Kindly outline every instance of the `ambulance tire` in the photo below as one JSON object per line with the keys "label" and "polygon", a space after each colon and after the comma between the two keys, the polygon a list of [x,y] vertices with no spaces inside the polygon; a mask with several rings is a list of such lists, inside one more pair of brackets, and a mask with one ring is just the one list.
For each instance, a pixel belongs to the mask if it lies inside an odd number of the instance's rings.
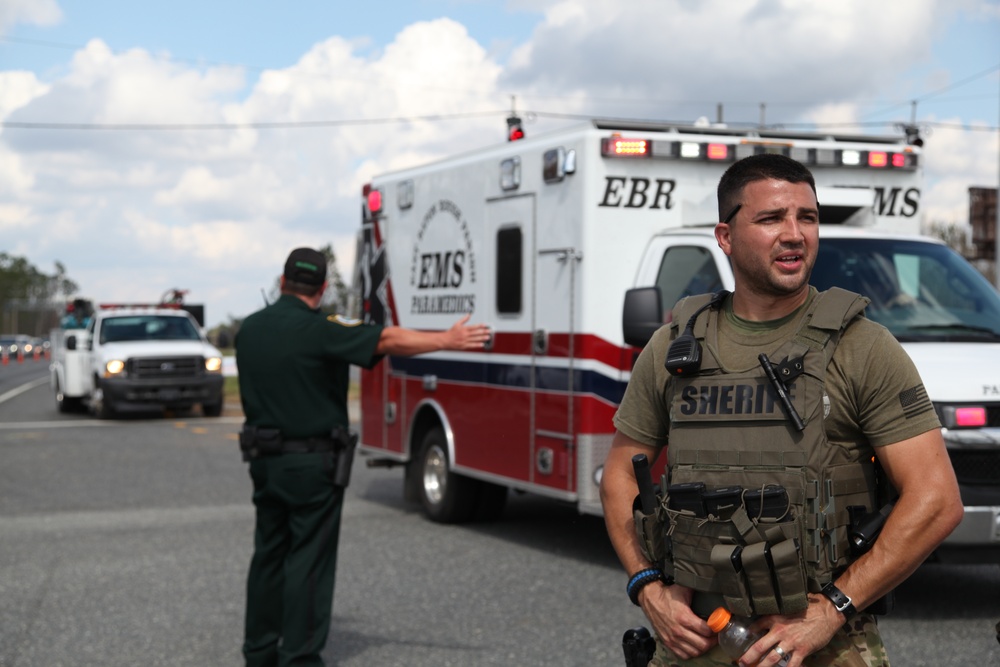
{"label": "ambulance tire", "polygon": [[501,517],[505,508],[509,494],[509,489],[505,486],[483,481],[476,481],[479,488],[479,496],[476,510],[475,519],[479,521],[495,521]]}
{"label": "ambulance tire", "polygon": [[477,508],[478,492],[476,481],[451,471],[447,450],[447,442],[442,428],[434,427],[425,434],[421,442],[418,456],[415,462],[417,466],[413,471],[417,488],[417,495],[426,515],[433,521],[441,523],[462,523],[472,519]]}

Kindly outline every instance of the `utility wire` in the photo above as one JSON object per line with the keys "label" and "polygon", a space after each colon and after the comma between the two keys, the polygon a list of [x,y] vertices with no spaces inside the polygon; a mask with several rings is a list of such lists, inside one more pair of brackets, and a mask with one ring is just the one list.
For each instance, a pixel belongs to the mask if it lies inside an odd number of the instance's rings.
{"label": "utility wire", "polygon": [[[439,122],[487,117],[505,117],[511,114],[509,110],[488,110],[450,114],[436,114],[421,116],[342,119],[336,120],[224,123],[91,123],[3,121],[0,126],[5,129],[36,130],[115,131],[207,131],[253,129],[267,130],[274,129],[307,129],[354,126],[400,124],[419,122]],[[519,111],[523,116],[561,120],[568,120],[616,122],[690,125],[691,121],[683,121],[627,117],[610,117],[599,114],[570,113],[543,111]],[[875,127],[899,124],[903,122],[886,120],[833,123],[808,123],[802,122],[761,124],[752,122],[726,121],[727,126],[769,129],[814,128],[818,130],[851,127]],[[917,124],[927,127],[973,131],[995,132],[999,128],[983,125],[926,121]]]}
{"label": "utility wire", "polygon": [[903,106],[909,105],[913,105],[976,80],[982,78],[1000,70],[1000,64],[996,64],[984,70],[939,89],[911,99],[905,102],[901,102],[875,112],[865,114],[866,117],[877,115],[895,110]]}

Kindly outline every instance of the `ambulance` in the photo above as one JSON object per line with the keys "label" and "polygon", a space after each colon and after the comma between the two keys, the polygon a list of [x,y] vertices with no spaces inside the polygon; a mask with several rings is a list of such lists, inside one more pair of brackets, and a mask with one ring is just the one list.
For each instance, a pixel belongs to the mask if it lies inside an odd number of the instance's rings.
{"label": "ambulance", "polygon": [[455,522],[498,517],[512,488],[573,504],[581,513],[600,514],[599,481],[614,432],[612,421],[638,352],[680,297],[734,287],[731,268],[711,232],[718,218],[715,189],[724,170],[737,159],[758,153],[781,153],[805,164],[815,176],[821,212],[820,252],[812,283],[822,290],[836,284],[873,298],[867,316],[888,326],[915,360],[939,414],[966,505],[965,520],[949,541],[961,558],[1000,560],[1000,295],[972,266],[942,243],[921,235],[922,140],[912,127],[899,137],[734,128],[706,123],[679,125],[595,120],[544,135],[524,138],[374,178],[364,189],[356,281],[365,321],[426,330],[443,330],[465,315],[492,327],[492,338],[483,352],[442,352],[411,358],[391,357],[361,375],[360,449],[371,465],[404,466],[404,493],[436,521]]}

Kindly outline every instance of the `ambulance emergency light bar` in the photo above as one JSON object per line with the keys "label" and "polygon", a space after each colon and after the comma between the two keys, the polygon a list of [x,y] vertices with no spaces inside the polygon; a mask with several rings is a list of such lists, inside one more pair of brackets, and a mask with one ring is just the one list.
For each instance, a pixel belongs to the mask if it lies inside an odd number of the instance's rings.
{"label": "ambulance emergency light bar", "polygon": [[918,165],[918,156],[909,149],[898,151],[864,150],[858,149],[810,147],[781,142],[746,140],[734,143],[628,138],[617,135],[602,139],[602,153],[603,157],[639,159],[668,159],[715,162],[732,162],[754,154],[775,153],[785,155],[807,166],[915,170]]}

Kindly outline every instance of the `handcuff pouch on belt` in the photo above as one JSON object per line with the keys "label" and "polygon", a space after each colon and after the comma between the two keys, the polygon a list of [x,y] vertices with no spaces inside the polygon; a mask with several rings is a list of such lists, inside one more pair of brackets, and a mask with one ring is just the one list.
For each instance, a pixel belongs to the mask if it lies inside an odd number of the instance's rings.
{"label": "handcuff pouch on belt", "polygon": [[284,442],[280,430],[248,425],[244,425],[239,435],[239,445],[245,462],[261,457],[278,455],[282,453]]}

